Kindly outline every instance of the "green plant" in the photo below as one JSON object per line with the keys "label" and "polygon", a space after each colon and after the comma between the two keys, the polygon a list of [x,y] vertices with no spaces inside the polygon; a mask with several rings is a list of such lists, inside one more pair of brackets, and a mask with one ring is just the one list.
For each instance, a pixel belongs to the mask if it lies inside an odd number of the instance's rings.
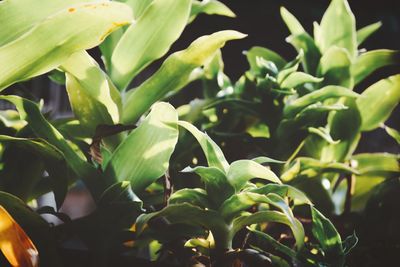
{"label": "green plant", "polygon": [[[291,33],[287,40],[299,52],[295,60],[289,62],[273,51],[260,47],[254,47],[245,53],[251,68],[234,85],[223,72],[223,63],[219,54],[206,68],[203,76],[204,94],[205,98],[179,108],[183,118],[189,120],[205,129],[215,138],[226,144],[241,142],[247,154],[240,156],[266,154],[273,158],[287,161],[284,167],[274,169],[280,172],[284,181],[305,191],[318,207],[329,214],[341,214],[345,211],[362,211],[376,186],[386,180],[398,176],[400,171],[398,155],[383,153],[355,153],[363,133],[381,128],[385,129],[391,136],[398,139],[398,132],[384,124],[400,101],[399,89],[400,85],[400,75],[396,74],[376,82],[365,89],[365,78],[375,71],[386,66],[399,64],[400,52],[382,49],[370,51],[358,50],[363,42],[380,27],[379,22],[356,31],[355,20],[347,2],[343,0],[332,0],[320,23],[314,23],[314,38],[309,35],[295,17],[284,8],[281,9],[281,14]],[[251,147],[245,144],[255,145]]]}

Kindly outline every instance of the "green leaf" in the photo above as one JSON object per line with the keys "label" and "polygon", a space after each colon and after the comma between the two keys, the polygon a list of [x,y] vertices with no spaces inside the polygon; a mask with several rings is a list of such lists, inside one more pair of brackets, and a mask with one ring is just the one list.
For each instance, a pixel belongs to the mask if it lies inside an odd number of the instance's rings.
{"label": "green leaf", "polygon": [[106,189],[102,195],[98,203],[99,208],[100,207],[104,207],[111,204],[115,203],[130,202],[135,202],[142,206],[142,202],[135,194],[132,190],[132,188],[130,182],[126,181],[122,181],[115,184]]}
{"label": "green leaf", "polygon": [[281,84],[281,88],[289,88],[287,89],[295,88],[306,83],[317,83],[321,82],[325,79],[323,78],[318,78],[308,74],[301,72],[293,72],[286,77]]}
{"label": "green leaf", "polygon": [[111,59],[111,65],[110,74],[111,78],[120,90],[124,90],[135,76],[153,61],[159,58],[166,54],[172,44],[181,34],[186,25],[190,13],[191,0],[154,0],[134,24],[129,27],[119,41],[114,50]]}
{"label": "green leaf", "polygon": [[292,186],[283,184],[269,184],[260,187],[258,188],[251,189],[248,191],[252,192],[266,195],[272,193],[276,194],[283,198],[287,197],[291,200],[295,202],[295,204],[307,204],[311,205],[310,201],[305,194],[301,191]]}
{"label": "green leaf", "polygon": [[351,10],[347,1],[348,0],[332,0],[320,23],[319,34],[315,38],[317,44],[320,49],[324,53],[333,46],[335,46],[346,49],[352,59],[356,57],[357,53],[357,47],[356,24],[354,15]]}
{"label": "green leaf", "polygon": [[[103,72],[94,59],[85,51],[81,51],[73,54],[61,67],[66,73],[66,86],[71,106],[82,127],[89,129],[93,136],[98,125],[103,124],[111,125],[119,122],[119,109],[122,105],[118,92],[108,79],[107,75]],[[113,95],[117,96],[117,99],[113,100]],[[113,89],[114,93],[111,92]]]}
{"label": "green leaf", "polygon": [[175,204],[179,204],[188,203],[192,205],[201,207],[202,208],[208,208],[210,207],[206,192],[202,189],[198,188],[193,189],[189,188],[184,188],[173,193],[168,200],[169,205]]}
{"label": "green leaf", "polygon": [[187,203],[177,204],[169,205],[160,211],[148,214],[143,214],[138,217],[136,224],[136,233],[140,236],[151,219],[159,217],[163,217],[168,220],[172,224],[181,223],[196,226],[200,226],[205,228],[211,230],[214,237],[217,242],[216,245],[219,246],[218,241],[221,237],[221,235],[225,235],[227,228],[222,218],[216,211],[210,210],[205,210]]}
{"label": "green leaf", "polygon": [[381,28],[382,24],[381,22],[378,22],[374,23],[364,27],[357,31],[357,37],[358,45],[360,45],[373,34],[378,30]]}
{"label": "green leaf", "polygon": [[346,97],[351,98],[356,98],[360,95],[346,88],[338,86],[325,86],[325,87],[310,93],[293,101],[289,103],[285,106],[284,113],[285,117],[293,117],[299,112],[306,107],[316,102],[317,102],[332,98]]}
{"label": "green leaf", "polygon": [[229,164],[226,159],[222,151],[218,145],[206,134],[197,129],[196,127],[189,123],[184,121],[178,121],[178,125],[184,128],[192,134],[196,139],[200,145],[206,157],[209,166],[218,168],[223,174],[227,173],[229,168]]}
{"label": "green leaf", "polygon": [[297,248],[301,248],[304,243],[304,230],[300,222],[296,218],[292,219],[286,214],[280,212],[274,211],[262,211],[252,214],[248,215],[244,215],[234,219],[233,222],[233,227],[232,231],[234,234],[246,226],[254,224],[270,222],[282,223],[290,227],[296,240],[296,244]]}
{"label": "green leaf", "polygon": [[260,164],[270,163],[283,164],[287,162],[278,160],[263,156],[259,156],[261,157],[253,158],[252,161],[253,161]]}
{"label": "green leaf", "polygon": [[[86,2],[90,2],[90,0],[43,0],[39,3],[34,0],[20,0],[16,1],[5,1],[0,4],[0,25],[7,25],[7,27],[2,27],[0,30],[0,47],[16,39],[28,31],[34,26],[48,17],[62,10],[69,8],[74,8],[74,5]],[[31,12],[32,8],[36,8],[35,12]],[[22,15],[24,14],[31,14],[28,16]]]}
{"label": "green leaf", "polygon": [[285,245],[279,242],[269,235],[263,232],[257,230],[251,229],[249,226],[248,229],[251,232],[250,241],[251,246],[254,246],[259,247],[264,250],[269,250],[271,245],[275,250],[276,250],[290,257],[291,257],[291,259],[295,260],[297,256],[297,253],[293,250]]}
{"label": "green leaf", "polygon": [[270,61],[274,63],[278,69],[282,69],[287,63],[287,61],[278,54],[275,52],[266,48],[255,46],[250,49],[250,50],[245,52],[248,61],[250,66],[250,69],[256,73],[258,72],[259,67],[257,63],[257,58],[261,58],[267,61]]}
{"label": "green leaf", "polygon": [[178,139],[178,124],[177,126],[178,116],[176,111],[170,104],[164,103],[156,103],[153,107],[151,112],[141,124],[127,136],[123,142],[118,146],[112,155],[105,169],[105,173],[109,176],[115,177],[118,181],[130,181],[133,191],[137,193],[143,190],[163,175],[169,166],[169,160],[173,152]]}
{"label": "green leaf", "polygon": [[281,182],[277,176],[268,168],[260,164],[250,160],[239,160],[232,163],[231,164],[227,173],[227,178],[230,184],[235,188],[236,192],[239,192],[243,188],[250,179],[255,178],[259,178],[274,182],[280,184]]}
{"label": "green leaf", "polygon": [[58,130],[47,121],[40,112],[39,108],[35,103],[17,96],[13,96],[0,96],[0,99],[8,101],[15,105],[20,115],[21,119],[26,120],[28,124],[37,137],[45,139],[49,143],[54,146],[62,152],[68,164],[78,177],[82,179],[88,187],[92,194],[95,200],[98,200],[108,181],[96,169],[77,154],[64,137],[58,131]]}
{"label": "green leaf", "polygon": [[292,35],[296,35],[300,34],[305,33],[305,30],[301,24],[295,17],[295,16],[290,13],[286,8],[282,7],[280,9],[280,13],[282,18],[287,26]]}
{"label": "green leaf", "polygon": [[240,39],[246,36],[236,31],[222,31],[210,35],[201,37],[196,40],[186,49],[175,53],[168,57],[157,72],[127,96],[123,111],[122,122],[127,124],[136,122],[144,112],[146,112],[153,103],[163,98],[168,94],[181,89],[191,81],[191,73],[197,68],[205,64],[212,59],[215,53],[229,40]]}
{"label": "green leaf", "polygon": [[195,0],[193,1],[192,2],[192,7],[191,9],[189,22],[192,22],[199,14],[204,13],[210,15],[218,15],[230,17],[236,17],[236,16],[233,11],[226,6],[226,5],[219,1],[213,0],[199,1]]}
{"label": "green leaf", "polygon": [[400,132],[397,130],[393,128],[389,127],[385,125],[384,128],[388,135],[391,136],[400,146]]}
{"label": "green leaf", "polygon": [[235,192],[233,187],[229,182],[225,174],[219,169],[215,167],[205,167],[199,166],[192,169],[192,168],[188,167],[181,172],[193,172],[197,174],[201,177],[203,182],[204,182],[208,197],[212,200],[216,207],[217,207],[228,198]]}
{"label": "green leaf", "polygon": [[353,248],[357,245],[358,241],[358,236],[357,238],[355,231],[353,234],[349,236],[342,242],[343,250],[344,254],[346,255],[350,253]]}
{"label": "green leaf", "polygon": [[301,33],[303,34],[293,35],[289,36],[286,40],[288,42],[297,50],[297,52],[303,51],[304,55],[302,62],[303,67],[306,73],[313,75],[316,75],[317,69],[321,55],[321,53],[311,36],[306,33]]}
{"label": "green leaf", "polygon": [[327,260],[334,266],[343,266],[344,262],[344,253],[341,238],[339,234],[332,223],[317,210],[313,207],[311,207],[313,224],[312,227],[312,232],[314,236],[318,241],[324,253]]}
{"label": "green leaf", "polygon": [[317,127],[319,128],[312,127],[308,127],[308,132],[311,133],[315,134],[324,139],[324,140],[330,144],[336,144],[340,142],[340,140],[333,140],[332,136],[330,135],[329,130],[323,127]]}
{"label": "green leaf", "polygon": [[381,49],[379,50],[375,50],[364,53],[359,56],[355,61],[351,69],[353,77],[354,75],[355,84],[357,84],[364,80],[367,76],[371,74],[380,68],[391,65],[400,65],[400,52],[393,50]]}
{"label": "green leaf", "polygon": [[364,153],[355,155],[351,158],[352,165],[356,168],[361,176],[389,176],[389,177],[397,175],[400,173],[400,162],[399,164],[400,156],[398,155],[386,153]]}
{"label": "green leaf", "polygon": [[[73,8],[63,10],[37,24],[31,29],[17,39],[0,47],[0,60],[4,66],[0,71],[0,89],[3,89],[14,83],[45,73],[57,67],[61,64],[72,54],[80,50],[87,49],[97,46],[111,32],[122,25],[129,23],[132,19],[131,9],[128,6],[114,2],[97,2],[99,3],[84,4],[78,5]],[[35,47],[35,49],[26,49],[26,47]]]}
{"label": "green leaf", "polygon": [[134,14],[134,17],[137,19],[143,15],[146,10],[151,4],[154,0],[118,0],[130,6],[131,7]]}
{"label": "green leaf", "polygon": [[380,81],[372,85],[364,91],[361,95],[357,100],[357,105],[361,115],[362,119],[362,125],[361,129],[364,131],[370,131],[375,129],[378,127],[388,119],[394,109],[398,104],[400,100],[400,75],[395,75]]}
{"label": "green leaf", "polygon": [[353,87],[354,83],[351,72],[351,68],[352,62],[349,53],[345,49],[335,46],[331,46],[323,55],[321,59],[318,71],[319,75],[324,77],[323,85],[336,85],[345,87],[350,89]]}

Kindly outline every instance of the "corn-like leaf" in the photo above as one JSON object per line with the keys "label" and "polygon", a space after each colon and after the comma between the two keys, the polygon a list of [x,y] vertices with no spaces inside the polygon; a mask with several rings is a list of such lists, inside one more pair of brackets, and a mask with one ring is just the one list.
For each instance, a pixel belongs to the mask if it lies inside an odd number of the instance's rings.
{"label": "corn-like leaf", "polygon": [[386,153],[364,153],[362,154],[357,154],[351,158],[352,165],[357,169],[360,175],[365,176],[392,176],[400,174],[400,156],[398,155]]}
{"label": "corn-like leaf", "polygon": [[205,184],[206,191],[209,198],[213,202],[214,206],[218,207],[221,203],[231,196],[235,191],[233,187],[229,182],[224,172],[219,169],[215,167],[205,167],[200,166],[193,168],[188,167],[181,172],[193,172],[199,175],[202,179]]}
{"label": "corn-like leaf", "polygon": [[199,38],[190,45],[187,49],[173,54],[166,59],[158,71],[141,85],[130,93],[124,106],[122,118],[122,122],[127,124],[136,122],[144,112],[148,110],[153,103],[164,97],[169,93],[180,90],[191,81],[191,74],[193,70],[205,64],[212,59],[215,53],[229,40],[240,39],[246,36],[236,31],[221,31],[208,36],[204,36]]}
{"label": "corn-like leaf", "polygon": [[321,53],[311,36],[306,33],[296,35],[292,35],[287,38],[287,42],[289,42],[299,53],[303,50],[304,56],[302,62],[303,67],[306,73],[308,73],[312,75],[316,75],[317,69],[321,55]]}
{"label": "corn-like leaf", "polygon": [[358,45],[360,45],[368,38],[374,33],[381,28],[382,24],[381,22],[378,22],[374,23],[364,27],[357,31],[357,39]]}
{"label": "corn-like leaf", "polygon": [[374,130],[387,120],[394,109],[398,104],[400,100],[400,75],[395,75],[385,79],[384,79],[372,85],[364,91],[361,95],[357,100],[357,105],[361,115],[362,119],[362,125],[361,129],[364,131]]}
{"label": "corn-like leaf", "polygon": [[[12,84],[47,72],[57,67],[72,54],[80,50],[92,48],[102,42],[107,35],[117,28],[128,23],[132,20],[132,16],[130,8],[126,5],[114,2],[97,2],[93,3],[77,5],[68,9],[63,10],[37,24],[31,29],[17,39],[0,47],[0,60],[4,66],[0,69],[0,89],[3,89]],[[26,49],[26,47],[35,47],[35,49]]]}
{"label": "corn-like leaf", "polygon": [[210,15],[218,15],[230,17],[236,17],[232,10],[229,9],[226,5],[219,1],[214,0],[210,0],[202,1],[193,0],[190,14],[190,18],[189,20],[190,22],[194,20],[196,16],[197,16],[202,13],[204,13]]}
{"label": "corn-like leaf", "polygon": [[19,225],[12,217],[3,206],[0,205],[0,249],[6,258],[13,267],[23,266],[30,267],[37,267],[39,262],[38,252],[35,246],[31,240],[24,231]]}
{"label": "corn-like leaf", "polygon": [[295,202],[295,204],[306,204],[311,205],[311,202],[303,192],[295,188],[295,187],[283,184],[267,184],[267,185],[252,189],[248,190],[251,192],[266,195],[270,193],[273,193],[278,195],[284,198],[288,197],[291,200]]}
{"label": "corn-like leaf", "polygon": [[391,136],[400,146],[400,132],[397,130],[393,128],[389,127],[385,125],[384,128],[388,135]]}
{"label": "corn-like leaf", "polygon": [[176,111],[170,104],[164,103],[158,103],[153,106],[152,110],[140,126],[131,132],[127,137],[116,149],[112,155],[105,169],[105,173],[109,176],[115,177],[116,180],[123,181],[130,181],[133,191],[137,193],[144,189],[155,181],[165,173],[169,166],[169,160],[173,152],[178,139],[178,124],[177,126],[178,116]]}
{"label": "corn-like leaf", "polygon": [[[296,244],[297,248],[302,248],[304,244],[304,230],[302,224],[298,220],[291,216],[289,216],[285,213],[280,212],[276,211],[260,211],[253,214],[244,215],[236,218],[233,221],[233,227],[232,232],[235,233],[247,226],[254,224],[272,222],[284,224],[290,227],[296,240]],[[286,203],[282,202],[283,205],[286,205],[287,211],[291,213],[291,212]]]}
{"label": "corn-like leaf", "polygon": [[352,59],[356,57],[357,53],[357,45],[356,24],[354,15],[351,10],[347,1],[348,0],[332,0],[330,4],[321,21],[319,29],[319,33],[315,38],[316,42],[322,53],[324,53],[333,46],[335,46],[346,49]]}
{"label": "corn-like leaf", "polygon": [[198,188],[190,189],[192,188],[184,188],[173,193],[168,200],[169,205],[170,204],[180,204],[187,203],[203,208],[209,208],[210,206],[207,196],[207,192],[202,189]]}
{"label": "corn-like leaf", "polygon": [[317,83],[321,82],[325,79],[323,78],[318,78],[303,72],[293,72],[286,77],[281,84],[281,88],[289,88],[287,89],[295,88],[306,83]]}
{"label": "corn-like leaf", "polygon": [[351,66],[352,62],[349,54],[347,50],[339,47],[333,46],[326,51],[321,58],[318,72],[320,76],[324,77],[323,85],[336,85],[345,87],[351,89],[354,83],[351,73]]}
{"label": "corn-like leaf", "polygon": [[280,184],[281,182],[277,176],[268,168],[262,165],[251,160],[239,160],[232,163],[231,164],[228,171],[227,176],[229,182],[235,189],[238,193],[246,184],[250,179],[255,178],[259,178],[270,181]]}
{"label": "corn-like leaf", "polygon": [[333,98],[347,97],[348,98],[356,98],[360,95],[346,88],[338,86],[326,86],[322,88],[297,99],[289,103],[285,106],[284,113],[286,117],[293,117],[299,112],[306,107],[314,103],[328,99]]}
{"label": "corn-like leaf", "polygon": [[[4,45],[16,39],[25,33],[38,23],[61,10],[68,8],[73,8],[74,5],[87,2],[92,2],[89,0],[43,0],[39,2],[35,0],[19,0],[17,1],[2,1],[0,4],[0,25],[8,25],[5,27],[1,27],[0,32],[0,46]],[[35,12],[31,12],[33,8],[35,8]],[[28,15],[23,14],[30,14]]]}
{"label": "corn-like leaf", "polygon": [[120,90],[124,90],[129,84],[132,79],[142,70],[153,61],[161,57],[167,52],[174,41],[179,37],[186,25],[190,13],[191,0],[154,0],[137,21],[129,27],[119,41],[114,50],[111,59],[111,78]]}
{"label": "corn-like leaf", "polygon": [[94,135],[97,126],[101,124],[113,125],[119,122],[119,109],[122,105],[119,93],[105,74],[101,69],[93,58],[83,50],[72,55],[61,67],[66,73],[66,86],[70,102],[75,115],[79,119],[81,126],[87,129]]}
{"label": "corn-like leaf", "polygon": [[250,69],[256,73],[258,72],[259,67],[257,63],[257,58],[261,58],[267,61],[270,61],[274,63],[278,69],[279,70],[283,68],[287,63],[287,61],[278,54],[275,52],[266,48],[255,46],[256,47],[252,47],[249,51],[245,52],[248,61],[250,66]]}
{"label": "corn-like leaf", "polygon": [[62,152],[67,162],[76,175],[85,182],[92,194],[95,200],[98,200],[106,185],[105,186],[106,181],[98,171],[83,158],[78,154],[74,150],[59,131],[46,120],[41,113],[37,105],[33,102],[18,96],[0,96],[0,99],[8,101],[15,105],[20,115],[21,119],[26,120],[34,133],[40,138],[42,138]]}
{"label": "corn-like leaf", "polygon": [[117,1],[122,2],[130,6],[131,7],[134,14],[134,18],[137,19],[142,16],[142,15],[149,6],[154,0],[119,0]]}
{"label": "corn-like leaf", "polygon": [[391,65],[400,65],[400,52],[393,50],[381,49],[379,50],[375,50],[364,53],[359,56],[354,63],[351,69],[353,77],[354,75],[355,84],[357,84],[365,79],[369,75],[380,68]]}
{"label": "corn-like leaf", "polygon": [[342,245],[341,238],[339,234],[331,222],[325,217],[316,209],[313,207],[311,207],[312,215],[312,219],[313,223],[312,232],[315,238],[317,239],[326,258],[330,259],[330,264],[333,264],[333,266],[343,266],[344,262],[344,253]]}
{"label": "corn-like leaf", "polygon": [[280,9],[280,13],[282,18],[287,26],[292,35],[296,35],[300,34],[305,33],[305,30],[301,24],[296,18],[294,15],[289,12],[286,8],[282,7]]}
{"label": "corn-like leaf", "polygon": [[209,166],[218,168],[225,175],[229,168],[229,164],[226,159],[222,151],[218,145],[206,134],[197,129],[196,127],[189,123],[184,121],[178,121],[178,125],[184,128],[192,134],[196,139],[200,145],[206,157]]}
{"label": "corn-like leaf", "polygon": [[[281,243],[276,240],[271,236],[263,232],[256,230],[252,229],[251,227],[247,227],[247,229],[251,232],[250,243],[255,246],[265,250],[267,251],[271,246],[278,251],[290,257],[291,257],[292,260],[296,261],[297,253],[293,250],[285,245]],[[284,267],[285,265],[281,266]],[[276,265],[279,266],[281,265]],[[291,265],[286,265],[289,266]]]}

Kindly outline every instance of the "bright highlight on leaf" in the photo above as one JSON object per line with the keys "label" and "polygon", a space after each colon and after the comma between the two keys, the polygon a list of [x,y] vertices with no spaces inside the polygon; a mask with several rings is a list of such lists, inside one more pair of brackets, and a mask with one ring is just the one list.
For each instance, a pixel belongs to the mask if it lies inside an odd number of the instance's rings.
{"label": "bright highlight on leaf", "polygon": [[19,225],[5,209],[4,207],[0,205],[0,249],[6,258],[13,267],[35,267],[39,266],[39,257],[38,252],[35,246],[31,240],[24,231]]}

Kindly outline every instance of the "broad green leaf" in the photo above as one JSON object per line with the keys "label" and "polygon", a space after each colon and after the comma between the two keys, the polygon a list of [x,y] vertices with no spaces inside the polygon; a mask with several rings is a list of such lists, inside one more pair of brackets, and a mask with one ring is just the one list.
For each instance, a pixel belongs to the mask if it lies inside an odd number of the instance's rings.
{"label": "broad green leaf", "polygon": [[332,46],[324,53],[320,61],[318,72],[320,76],[324,77],[323,85],[336,85],[345,87],[350,89],[353,87],[354,83],[351,72],[351,64],[352,64],[350,56],[346,49],[341,48],[336,46]]}
{"label": "broad green leaf", "polygon": [[202,13],[204,13],[210,15],[218,15],[230,17],[236,17],[232,10],[229,9],[226,5],[219,1],[213,0],[205,0],[201,1],[193,0],[192,4],[189,21],[194,21],[195,17]]}
{"label": "broad green leaf", "polygon": [[285,245],[281,243],[276,240],[271,236],[263,232],[257,230],[251,229],[249,226],[248,229],[251,232],[250,241],[251,246],[255,246],[260,248],[264,250],[268,250],[271,246],[278,251],[288,256],[293,260],[295,260],[297,256],[297,253],[293,250]]}
{"label": "broad green leaf", "polygon": [[344,110],[331,112],[328,117],[328,125],[327,127],[333,140],[340,140],[340,142],[333,144],[327,144],[323,146],[320,159],[325,162],[336,161],[341,162],[348,159],[352,155],[356,148],[361,137],[360,133],[361,121],[361,116],[356,104],[355,99],[348,98],[346,99],[341,99],[342,103],[349,108]]}
{"label": "broad green leaf", "polygon": [[177,126],[178,116],[176,111],[170,104],[164,103],[156,103],[153,107],[151,112],[141,124],[127,136],[123,142],[117,147],[105,168],[105,173],[119,181],[130,181],[134,192],[140,192],[163,175],[169,166],[169,160],[173,152],[178,139],[178,124]]}
{"label": "broad green leaf", "polygon": [[134,14],[134,18],[137,19],[143,15],[143,14],[146,10],[151,4],[154,0],[117,0],[124,3],[130,6],[131,7]]}
{"label": "broad green leaf", "polygon": [[310,201],[305,194],[301,191],[292,186],[283,184],[269,184],[260,187],[258,188],[251,189],[248,191],[252,192],[266,195],[272,193],[276,194],[284,198],[288,197],[291,200],[295,202],[295,204],[307,204],[311,205]]}
{"label": "broad green leaf", "polygon": [[322,138],[327,142],[330,144],[336,144],[341,141],[339,140],[333,140],[333,139],[329,132],[326,128],[322,127],[314,128],[316,127],[308,127],[308,129],[307,129],[309,133],[315,134]]}
{"label": "broad green leaf", "polygon": [[91,192],[95,200],[98,200],[108,182],[93,166],[88,163],[78,154],[74,150],[58,130],[47,121],[40,112],[39,108],[35,103],[17,96],[13,96],[0,96],[0,99],[8,101],[15,105],[20,115],[21,119],[26,120],[28,124],[37,137],[42,138],[62,152],[68,164],[78,177],[83,180]]}
{"label": "broad green leaf", "polygon": [[313,207],[311,207],[313,224],[312,228],[312,232],[314,236],[318,241],[324,254],[326,259],[334,266],[343,266],[344,262],[344,255],[341,238],[339,234],[332,223],[317,210]]}
{"label": "broad green leaf", "polygon": [[270,181],[280,184],[281,182],[277,176],[268,168],[260,164],[250,160],[239,160],[232,163],[231,164],[227,173],[227,178],[231,185],[235,188],[236,192],[239,192],[248,181],[253,178],[259,178]]}
{"label": "broad green leaf", "polygon": [[397,130],[393,128],[389,127],[385,125],[384,128],[388,135],[390,135],[400,146],[400,132]]}
{"label": "broad green leaf", "polygon": [[367,88],[361,95],[357,100],[357,105],[361,115],[362,121],[362,125],[361,130],[366,131],[370,131],[375,129],[378,127],[388,119],[394,109],[398,104],[400,100],[400,75],[395,75],[385,79],[381,80]]}
{"label": "broad green leaf", "polygon": [[332,0],[330,4],[321,21],[319,31],[319,35],[314,37],[318,46],[324,54],[330,47],[335,46],[346,49],[352,59],[356,57],[357,53],[357,45],[356,24],[354,15],[351,10],[347,1],[348,0]]}
{"label": "broad green leaf", "polygon": [[[61,64],[72,54],[77,51],[94,47],[103,41],[107,35],[117,28],[128,23],[132,20],[132,16],[130,8],[126,5],[115,2],[94,2],[96,3],[78,5],[73,8],[63,10],[36,25],[26,33],[14,41],[0,47],[0,60],[4,66],[0,71],[0,89],[3,89],[14,83],[45,73],[57,67]],[[26,47],[35,47],[35,49],[26,49]],[[76,31],[77,27],[81,30]]]}
{"label": "broad green leaf", "polygon": [[400,52],[393,50],[381,49],[379,50],[375,50],[367,52],[362,54],[357,58],[352,66],[351,70],[354,77],[355,84],[357,84],[365,79],[369,75],[380,68],[391,65],[400,65]]}
{"label": "broad green leaf", "polygon": [[303,72],[293,72],[286,77],[281,84],[280,83],[281,88],[286,88],[290,89],[291,88],[295,88],[306,83],[317,83],[321,82],[325,79],[323,78],[318,78]]}
{"label": "broad green leaf", "polygon": [[253,158],[252,161],[253,161],[260,164],[270,163],[283,164],[286,162],[284,161],[282,161],[267,157],[263,156],[259,156],[261,157]]}
{"label": "broad green leaf", "polygon": [[[2,1],[0,4],[0,25],[8,25],[0,29],[0,47],[16,39],[28,31],[34,26],[48,17],[64,9],[70,8],[74,8],[74,5],[86,2],[90,2],[90,0],[43,0],[39,2],[35,0],[20,0],[16,1]],[[35,12],[31,12],[33,8],[35,8]],[[30,14],[28,16],[23,14]]]}
{"label": "broad green leaf", "polygon": [[303,51],[304,55],[302,62],[303,67],[306,73],[313,75],[316,75],[317,69],[321,55],[321,53],[311,36],[306,33],[301,33],[303,34],[293,35],[289,36],[286,40],[297,50],[297,52]]}
{"label": "broad green leaf", "polygon": [[381,22],[378,22],[374,23],[364,27],[357,31],[357,39],[358,45],[360,45],[368,38],[374,33],[381,28],[382,24]]}
{"label": "broad green leaf", "polygon": [[224,154],[220,148],[207,134],[200,131],[196,127],[189,123],[184,121],[178,121],[178,125],[184,128],[192,134],[196,139],[200,145],[206,157],[209,166],[218,168],[225,175],[229,168],[229,164],[225,158]]}
{"label": "broad green leaf", "polygon": [[82,127],[88,128],[94,135],[97,126],[101,124],[113,125],[119,122],[119,109],[121,106],[121,100],[114,101],[111,91],[114,90],[114,96],[119,94],[108,79],[107,75],[100,68],[93,58],[83,50],[72,55],[61,67],[66,73],[66,86],[71,106]]}
{"label": "broad green leaf", "polygon": [[305,33],[305,30],[301,24],[295,17],[294,15],[289,12],[286,8],[282,7],[280,9],[280,13],[282,18],[287,26],[292,35],[296,35],[300,34]]}
{"label": "broad green leaf", "polygon": [[271,222],[280,223],[284,224],[290,227],[296,240],[296,245],[299,249],[303,246],[304,242],[304,230],[301,224],[297,219],[291,220],[286,214],[276,211],[261,211],[253,214],[245,215],[238,217],[233,220],[233,228],[231,232],[236,233],[243,228],[250,225],[254,224]]}
{"label": "broad green leaf", "polygon": [[208,208],[210,207],[206,192],[202,189],[198,188],[193,189],[189,188],[184,188],[173,193],[168,200],[169,205],[174,204],[180,204],[187,203],[203,208]]}
{"label": "broad green leaf", "polygon": [[199,166],[192,169],[192,168],[188,167],[183,170],[183,172],[193,172],[199,175],[202,179],[205,184],[205,186],[209,199],[212,200],[216,207],[217,207],[234,193],[234,189],[228,180],[225,174],[219,169],[215,167],[205,167]]}
{"label": "broad green leaf", "polygon": [[181,89],[191,81],[191,73],[197,68],[205,64],[212,59],[215,53],[229,40],[240,39],[246,36],[236,31],[222,31],[210,35],[201,37],[196,40],[186,49],[175,53],[168,57],[157,72],[137,88],[129,94],[125,103],[122,116],[122,122],[127,124],[136,122],[144,112],[146,112],[153,103],[163,98],[168,94]]}
{"label": "broad green leaf", "polygon": [[262,58],[267,61],[270,61],[274,63],[278,69],[282,69],[287,63],[287,61],[278,54],[275,52],[266,48],[255,46],[250,49],[250,50],[245,52],[248,61],[250,66],[250,69],[256,72],[259,68],[258,64],[257,63],[257,58]]}
{"label": "broad green leaf", "polygon": [[173,224],[180,223],[191,225],[204,227],[206,229],[210,229],[216,241],[216,246],[223,245],[218,243],[219,240],[224,240],[227,230],[228,230],[222,218],[216,211],[210,210],[205,210],[187,203],[177,204],[170,205],[166,207],[160,211],[148,214],[143,214],[138,217],[136,224],[136,231],[138,235],[142,234],[146,226],[151,219],[158,217],[162,217],[166,218],[169,222]]}
{"label": "broad green leaf", "polygon": [[14,143],[20,146],[26,147],[28,149],[47,159],[61,160],[64,158],[62,152],[54,146],[50,144],[45,140],[40,138],[21,138],[3,135],[0,135],[0,143]]}
{"label": "broad green leaf", "polygon": [[322,101],[327,99],[334,98],[346,97],[351,98],[356,98],[360,95],[346,88],[338,86],[326,86],[322,88],[290,102],[285,106],[284,113],[285,117],[293,117],[299,112],[306,107],[316,102]]}
{"label": "broad green leaf", "polygon": [[126,181],[122,181],[115,184],[106,189],[102,195],[98,203],[99,208],[100,207],[104,207],[111,204],[115,203],[128,202],[135,202],[142,206],[142,202],[135,194],[132,190],[132,188],[130,182]]}
{"label": "broad green leaf", "polygon": [[354,155],[351,159],[352,164],[358,171],[362,176],[380,176],[378,175],[389,176],[387,177],[398,175],[400,172],[400,162],[399,164],[400,156],[398,155],[386,153],[364,153],[360,154]]}
{"label": "broad green leaf", "polygon": [[110,75],[115,84],[121,91],[125,89],[136,75],[153,61],[163,56],[169,49],[172,44],[181,34],[186,25],[190,13],[191,0],[154,0],[134,24],[129,27],[119,41],[114,50],[111,59],[111,64]]}

